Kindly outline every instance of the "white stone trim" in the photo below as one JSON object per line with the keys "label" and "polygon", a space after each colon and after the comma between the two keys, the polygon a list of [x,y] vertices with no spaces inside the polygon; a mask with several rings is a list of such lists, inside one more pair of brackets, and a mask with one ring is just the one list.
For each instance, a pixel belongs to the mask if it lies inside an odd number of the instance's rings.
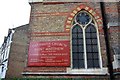
{"label": "white stone trim", "polygon": [[23,72],[20,74],[25,75],[32,75],[30,74],[37,75],[48,75],[46,74],[55,75],[73,75],[71,74],[75,75],[79,75],[77,74],[82,75],[109,75],[108,70],[107,72],[107,68],[99,69],[86,69],[76,70],[78,69],[74,70],[71,70],[71,68],[67,68],[67,72]]}
{"label": "white stone trim", "polygon": [[67,73],[70,74],[83,74],[96,75],[94,74],[101,75],[106,75],[107,74],[108,76],[109,72],[108,74],[108,69],[107,68],[97,69],[75,69],[67,68]]}

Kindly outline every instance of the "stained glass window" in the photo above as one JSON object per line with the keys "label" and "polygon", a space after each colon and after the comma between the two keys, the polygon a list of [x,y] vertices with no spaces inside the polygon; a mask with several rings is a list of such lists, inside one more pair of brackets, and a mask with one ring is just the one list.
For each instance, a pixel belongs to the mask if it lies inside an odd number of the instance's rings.
{"label": "stained glass window", "polygon": [[81,12],[76,16],[76,20],[79,24],[84,25],[88,24],[89,21],[90,23],[90,17],[87,13],[83,12]]}
{"label": "stained glass window", "polygon": [[100,68],[99,57],[98,42],[97,34],[97,30],[95,24],[93,23],[95,23],[90,15],[87,11],[80,11],[75,17],[73,23],[74,26],[72,28],[72,67],[73,69],[77,69],[88,68],[86,69],[93,68]]}

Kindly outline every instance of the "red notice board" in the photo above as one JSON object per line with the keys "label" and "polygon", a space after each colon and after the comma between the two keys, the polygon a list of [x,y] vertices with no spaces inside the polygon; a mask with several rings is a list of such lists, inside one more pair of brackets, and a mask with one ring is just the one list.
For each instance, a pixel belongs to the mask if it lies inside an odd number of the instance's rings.
{"label": "red notice board", "polygon": [[29,48],[28,59],[28,66],[70,66],[70,42],[68,41],[46,41],[42,42],[30,42]]}

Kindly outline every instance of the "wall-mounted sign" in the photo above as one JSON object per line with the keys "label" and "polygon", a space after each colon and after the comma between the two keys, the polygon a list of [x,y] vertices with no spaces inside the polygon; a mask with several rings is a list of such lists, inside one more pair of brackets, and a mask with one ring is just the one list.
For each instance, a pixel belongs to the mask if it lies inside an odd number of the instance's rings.
{"label": "wall-mounted sign", "polygon": [[70,42],[68,41],[46,41],[42,42],[30,42],[29,48],[28,59],[28,66],[70,66]]}

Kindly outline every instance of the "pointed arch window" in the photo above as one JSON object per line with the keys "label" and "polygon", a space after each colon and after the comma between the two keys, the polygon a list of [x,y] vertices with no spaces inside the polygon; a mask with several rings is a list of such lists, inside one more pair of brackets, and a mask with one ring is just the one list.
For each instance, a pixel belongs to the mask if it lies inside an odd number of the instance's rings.
{"label": "pointed arch window", "polygon": [[81,11],[77,14],[76,15],[74,18],[72,30],[71,29],[72,33],[72,62],[71,60],[72,64],[72,69],[86,69],[95,68],[99,68],[101,67],[100,62],[100,58],[99,43],[97,27],[95,23],[95,21],[91,15],[86,11],[83,10]]}

